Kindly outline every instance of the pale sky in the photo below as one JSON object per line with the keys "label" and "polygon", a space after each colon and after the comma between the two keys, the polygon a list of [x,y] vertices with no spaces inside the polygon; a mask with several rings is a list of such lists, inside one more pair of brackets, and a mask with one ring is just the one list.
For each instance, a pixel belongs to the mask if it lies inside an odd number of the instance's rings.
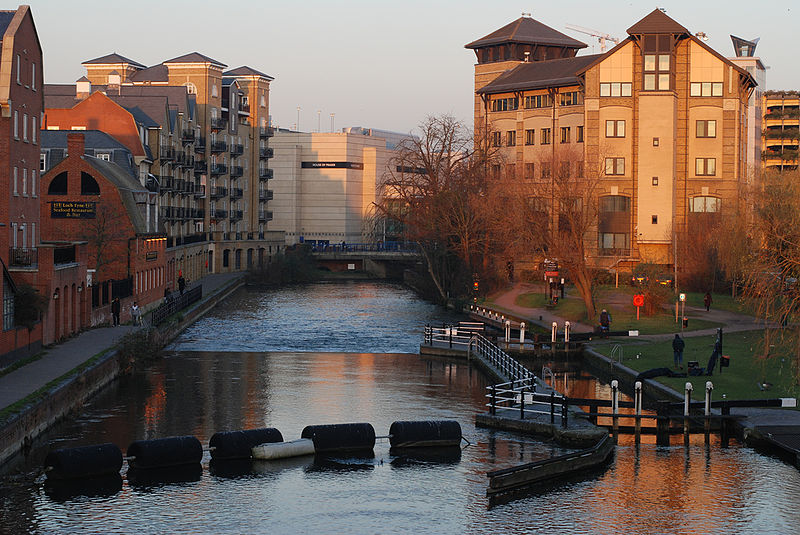
{"label": "pale sky", "polygon": [[270,107],[274,125],[293,129],[301,107],[299,127],[302,131],[331,130],[331,113],[335,114],[335,127],[360,126],[403,132],[412,131],[426,116],[449,113],[468,124],[472,122],[474,53],[462,46],[495,30],[528,12],[537,20],[590,45],[581,54],[601,52],[595,38],[565,29],[566,24],[586,27],[624,39],[626,29],[658,6],[667,9],[667,14],[694,33],[704,31],[709,37],[707,44],[727,57],[733,55],[730,33],[746,39],[761,37],[756,53],[768,67],[766,89],[800,89],[797,34],[800,27],[800,3],[728,0],[662,0],[658,3],[618,0],[525,2],[461,0],[454,1],[308,0],[303,2],[242,0],[231,2],[199,0],[29,0],[43,49],[46,83],[72,83],[85,74],[80,62],[114,52],[149,66],[189,52],[197,51],[235,68],[245,64],[272,76]]}

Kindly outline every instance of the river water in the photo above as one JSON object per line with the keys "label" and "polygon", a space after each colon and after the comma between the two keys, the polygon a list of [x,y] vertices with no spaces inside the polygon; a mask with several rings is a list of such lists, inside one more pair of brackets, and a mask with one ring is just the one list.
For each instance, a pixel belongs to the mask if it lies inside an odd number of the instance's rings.
{"label": "river water", "polygon": [[[80,414],[51,430],[29,456],[8,467],[0,478],[0,533],[627,533],[799,533],[800,516],[795,500],[800,490],[800,474],[795,468],[736,444],[724,450],[713,435],[709,445],[698,435],[686,447],[681,440],[668,447],[657,447],[649,436],[638,446],[623,436],[608,469],[542,488],[528,496],[506,504],[491,506],[485,496],[487,471],[566,452],[550,443],[474,427],[474,415],[483,411],[485,378],[465,363],[417,355],[423,324],[454,320],[399,285],[359,282],[311,285],[264,292],[241,292],[184,333],[163,358],[125,377],[101,393]],[[457,419],[471,444],[458,456],[413,458],[392,456],[387,441],[379,439],[372,458],[303,459],[231,467],[211,464],[206,453],[202,469],[161,473],[148,479],[123,472],[123,478],[103,487],[54,486],[41,475],[41,460],[49,449],[112,441],[124,449],[133,440],[192,434],[205,444],[215,431],[271,426],[280,429],[286,441],[297,438],[305,425],[346,422],[372,422],[378,435],[386,434],[393,420]],[[607,386],[571,372],[568,387],[583,395],[607,395]]]}

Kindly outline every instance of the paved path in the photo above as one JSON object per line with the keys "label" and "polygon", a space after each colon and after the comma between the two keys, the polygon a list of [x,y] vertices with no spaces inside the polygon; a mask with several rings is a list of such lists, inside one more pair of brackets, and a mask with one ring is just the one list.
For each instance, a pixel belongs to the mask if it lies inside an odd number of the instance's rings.
{"label": "paved path", "polygon": [[[101,327],[86,331],[74,338],[45,350],[41,358],[14,371],[0,378],[0,410],[24,398],[78,366],[95,355],[116,345],[125,334],[137,328],[131,325],[124,325],[117,327]],[[203,301],[217,292],[216,291],[234,279],[244,275],[241,273],[210,274],[197,282],[203,285]]]}
{"label": "paved path", "polygon": [[[529,322],[535,323],[548,329],[554,321],[561,325],[565,322],[564,318],[556,315],[546,308],[529,308],[518,305],[514,302],[520,294],[534,292],[542,292],[542,286],[528,283],[515,283],[513,286],[494,296],[492,300],[497,307],[522,318]],[[584,323],[575,322],[571,322],[571,327],[574,332],[593,332],[593,327]]]}

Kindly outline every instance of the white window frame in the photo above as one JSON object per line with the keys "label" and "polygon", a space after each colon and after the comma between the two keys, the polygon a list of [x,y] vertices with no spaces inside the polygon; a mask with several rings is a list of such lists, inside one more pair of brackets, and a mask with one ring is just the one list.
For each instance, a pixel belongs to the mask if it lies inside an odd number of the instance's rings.
{"label": "white window frame", "polygon": [[13,169],[13,188],[12,193],[15,197],[19,195],[18,190],[18,168],[15,166]]}
{"label": "white window frame", "polygon": [[23,140],[24,142],[28,142],[28,117],[27,113],[24,113],[23,116],[22,124],[23,128]]}
{"label": "white window frame", "polygon": [[36,182],[36,171],[35,169],[31,169],[31,193],[32,197],[37,197]]}
{"label": "white window frame", "polygon": [[18,140],[19,139],[18,110],[14,110],[13,119],[13,132],[14,138]]}
{"label": "white window frame", "polygon": [[22,196],[26,197],[28,196],[27,185],[28,180],[27,172],[27,168],[23,168],[22,187]]}

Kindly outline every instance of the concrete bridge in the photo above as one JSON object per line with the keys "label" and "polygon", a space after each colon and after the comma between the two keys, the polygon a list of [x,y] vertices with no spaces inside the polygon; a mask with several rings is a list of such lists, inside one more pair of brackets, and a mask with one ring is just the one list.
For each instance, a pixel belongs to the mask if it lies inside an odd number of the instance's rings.
{"label": "concrete bridge", "polygon": [[421,259],[421,255],[416,247],[407,245],[393,244],[318,244],[312,246],[311,252],[319,266],[334,272],[364,271],[380,278],[402,278],[403,271],[416,263]]}

